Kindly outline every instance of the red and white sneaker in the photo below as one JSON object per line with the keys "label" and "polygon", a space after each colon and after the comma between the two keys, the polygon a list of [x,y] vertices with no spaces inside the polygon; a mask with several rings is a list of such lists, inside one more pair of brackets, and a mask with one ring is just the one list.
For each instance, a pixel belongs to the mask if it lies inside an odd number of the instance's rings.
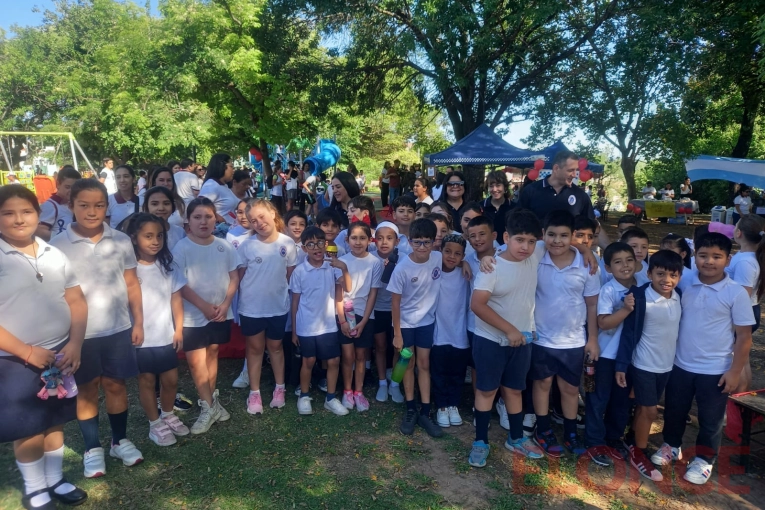
{"label": "red and white sneaker", "polygon": [[95,478],[103,476],[106,474],[105,458],[105,453],[103,448],[99,447],[97,448],[93,448],[85,452],[83,456],[84,472],[84,478]]}
{"label": "red and white sneaker", "polygon": [[663,476],[661,473],[648,458],[645,454],[642,449],[633,445],[629,447],[630,453],[630,462],[635,469],[643,476],[655,482],[659,482],[663,481]]}
{"label": "red and white sneaker", "polygon": [[144,459],[141,453],[130,440],[126,439],[120,440],[118,445],[112,445],[110,451],[110,456],[122,460],[124,465],[128,467],[141,463]]}

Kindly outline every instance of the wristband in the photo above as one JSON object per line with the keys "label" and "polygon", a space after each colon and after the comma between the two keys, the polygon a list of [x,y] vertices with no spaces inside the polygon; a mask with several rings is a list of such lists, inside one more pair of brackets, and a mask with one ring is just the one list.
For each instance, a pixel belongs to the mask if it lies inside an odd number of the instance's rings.
{"label": "wristband", "polygon": [[25,366],[27,366],[29,362],[29,358],[30,360],[32,353],[33,355],[33,346],[30,346],[30,352],[25,361]]}
{"label": "wristband", "polygon": [[346,321],[342,321],[344,322],[339,322],[340,325],[346,324],[348,322]]}

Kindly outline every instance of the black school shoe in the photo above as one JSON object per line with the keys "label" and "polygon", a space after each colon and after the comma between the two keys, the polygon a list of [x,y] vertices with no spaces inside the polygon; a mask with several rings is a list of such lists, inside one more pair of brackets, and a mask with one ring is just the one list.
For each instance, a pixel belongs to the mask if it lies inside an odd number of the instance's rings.
{"label": "black school shoe", "polygon": [[38,495],[48,492],[48,488],[44,488],[33,492],[27,495],[23,496],[21,501],[24,508],[28,510],[34,509],[35,510],[56,510],[56,506],[55,501],[51,500],[44,504],[40,506],[32,506],[31,499]]}
{"label": "black school shoe", "polygon": [[405,414],[399,429],[401,434],[406,435],[412,435],[414,431],[417,420],[417,411],[413,409],[408,409]]}
{"label": "black school shoe", "polygon": [[88,497],[85,491],[76,487],[70,492],[63,494],[59,494],[55,492],[55,489],[68,481],[63,477],[58,483],[53,486],[48,488],[51,498],[57,500],[62,503],[71,506],[76,506],[82,504]]}
{"label": "black school shoe", "polygon": [[417,418],[417,424],[426,431],[428,435],[435,438],[439,438],[443,436],[443,431],[441,427],[433,420],[431,416],[427,415],[419,414]]}

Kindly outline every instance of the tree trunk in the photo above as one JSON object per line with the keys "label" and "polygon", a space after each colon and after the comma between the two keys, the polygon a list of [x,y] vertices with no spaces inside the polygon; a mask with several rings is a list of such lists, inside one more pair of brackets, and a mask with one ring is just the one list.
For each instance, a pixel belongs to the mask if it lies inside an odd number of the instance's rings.
{"label": "tree trunk", "polygon": [[463,165],[463,173],[465,174],[466,184],[466,188],[469,194],[465,197],[467,201],[475,201],[479,202],[482,200],[483,196],[485,176],[485,167],[476,165]]}
{"label": "tree trunk", "polygon": [[635,180],[635,174],[636,162],[624,152],[622,152],[621,162],[621,166],[626,183],[627,184],[628,198],[630,200],[637,198],[637,188]]}
{"label": "tree trunk", "polygon": [[738,158],[746,158],[751,146],[756,121],[762,98],[756,87],[754,89],[742,87],[741,91],[743,99],[743,108],[738,139],[736,145],[731,153],[731,157]]}

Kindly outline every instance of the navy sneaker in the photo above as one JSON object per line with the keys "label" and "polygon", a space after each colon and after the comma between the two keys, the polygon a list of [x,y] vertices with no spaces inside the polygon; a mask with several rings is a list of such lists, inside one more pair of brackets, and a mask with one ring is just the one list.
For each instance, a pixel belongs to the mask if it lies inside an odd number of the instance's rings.
{"label": "navy sneaker", "polygon": [[534,438],[535,442],[549,455],[553,457],[561,457],[563,454],[563,447],[559,444],[555,435],[552,430],[541,433],[537,428]]}

